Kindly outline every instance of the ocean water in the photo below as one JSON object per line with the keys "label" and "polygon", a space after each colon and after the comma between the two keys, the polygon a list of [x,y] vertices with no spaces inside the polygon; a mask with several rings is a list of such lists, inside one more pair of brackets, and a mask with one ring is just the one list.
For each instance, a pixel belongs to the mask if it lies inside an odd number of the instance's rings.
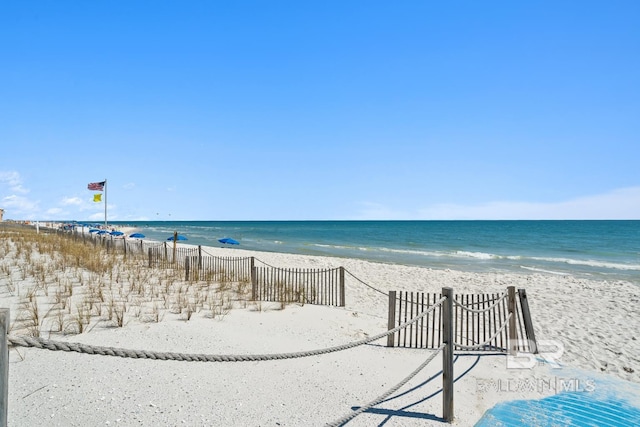
{"label": "ocean water", "polygon": [[189,245],[222,246],[217,239],[230,237],[240,242],[239,248],[262,251],[355,258],[381,262],[482,272],[496,271],[503,272],[558,274],[610,280],[625,280],[640,284],[640,220],[623,221],[156,221],[114,222],[110,224],[133,226],[152,240],[164,241],[176,231],[187,237]]}

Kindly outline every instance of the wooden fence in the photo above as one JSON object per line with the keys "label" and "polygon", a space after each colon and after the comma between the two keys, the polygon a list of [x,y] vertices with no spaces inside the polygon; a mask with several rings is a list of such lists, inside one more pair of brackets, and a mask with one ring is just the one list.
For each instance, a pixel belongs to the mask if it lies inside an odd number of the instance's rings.
{"label": "wooden fence", "polygon": [[[453,330],[454,340],[459,348],[472,347],[484,343],[480,348],[473,351],[496,351],[505,352],[511,350],[536,351],[536,342],[525,290],[520,288],[516,299],[515,287],[509,287],[505,294],[455,294],[453,301]],[[412,348],[437,348],[443,343],[442,328],[442,307],[438,307],[431,313],[412,325],[388,336],[387,346],[394,346]],[[443,295],[435,293],[409,292],[390,291],[389,298],[388,330],[390,330],[407,321],[434,305]]]}
{"label": "wooden fence", "polygon": [[186,264],[184,260],[188,257],[199,256],[200,251],[200,247],[195,248],[185,247],[174,247],[164,242],[158,246],[150,247],[148,249],[148,266],[152,267],[184,269]]}
{"label": "wooden fence", "polygon": [[185,280],[217,280],[225,282],[250,282],[255,262],[255,257],[227,257],[205,256],[197,255],[199,256],[187,256],[185,259]]}
{"label": "wooden fence", "polygon": [[252,292],[253,300],[270,301],[295,302],[322,305],[345,306],[345,276],[343,267],[322,270],[314,269],[286,269],[267,267],[254,267],[252,271]]}

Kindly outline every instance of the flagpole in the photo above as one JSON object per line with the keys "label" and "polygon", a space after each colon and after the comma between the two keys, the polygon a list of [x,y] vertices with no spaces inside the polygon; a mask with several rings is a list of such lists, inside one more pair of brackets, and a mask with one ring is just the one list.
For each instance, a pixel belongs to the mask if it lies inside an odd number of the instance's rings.
{"label": "flagpole", "polygon": [[104,186],[105,202],[105,230],[107,227],[107,181],[105,178],[104,182]]}

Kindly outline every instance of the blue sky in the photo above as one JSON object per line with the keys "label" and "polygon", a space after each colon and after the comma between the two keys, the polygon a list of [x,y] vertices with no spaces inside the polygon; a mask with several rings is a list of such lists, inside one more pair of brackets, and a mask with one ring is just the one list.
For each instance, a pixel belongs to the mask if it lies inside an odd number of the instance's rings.
{"label": "blue sky", "polygon": [[210,1],[4,1],[0,6],[0,208],[5,208],[5,218],[38,220],[103,220],[104,203],[95,203],[87,183],[107,179],[108,220],[500,219],[640,219],[640,1],[437,2],[433,1]]}

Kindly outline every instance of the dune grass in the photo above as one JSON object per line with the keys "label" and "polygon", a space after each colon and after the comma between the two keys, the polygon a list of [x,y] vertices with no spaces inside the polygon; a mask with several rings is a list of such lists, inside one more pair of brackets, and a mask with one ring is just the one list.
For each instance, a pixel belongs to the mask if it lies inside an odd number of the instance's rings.
{"label": "dune grass", "polygon": [[235,308],[246,308],[249,304],[260,305],[251,300],[251,283],[238,280],[224,271],[202,274],[195,279],[186,281],[182,272],[172,268],[150,268],[144,255],[138,257],[109,251],[102,246],[54,233],[39,233],[29,228],[2,228],[0,233],[0,296],[16,301],[12,306],[13,321],[11,325],[11,333],[47,337],[53,334],[75,334],[84,333],[96,327],[122,327],[131,322],[158,322],[169,319],[187,321],[197,315],[212,319],[221,319]]}

